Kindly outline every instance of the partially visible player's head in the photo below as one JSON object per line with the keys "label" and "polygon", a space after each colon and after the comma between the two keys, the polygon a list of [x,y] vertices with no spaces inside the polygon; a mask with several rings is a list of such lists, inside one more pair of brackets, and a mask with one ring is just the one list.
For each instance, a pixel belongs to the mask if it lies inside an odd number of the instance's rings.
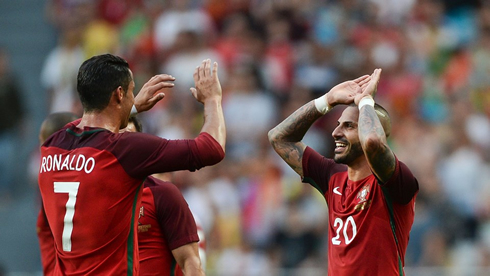
{"label": "partially visible player's head", "polygon": [[[86,61],[80,66],[77,78],[77,90],[85,113],[86,112],[101,111],[107,107],[114,91],[120,86],[126,95],[129,92],[133,93],[134,85],[131,72],[127,61],[117,56],[109,54],[94,56]],[[132,88],[130,83],[133,83]]]}
{"label": "partially visible player's head", "polygon": [[120,132],[142,132],[143,130],[142,124],[140,120],[135,116],[130,116],[126,128],[120,130]]}
{"label": "partially visible player's head", "polygon": [[[351,105],[346,107],[338,121],[338,124],[332,133],[335,142],[334,159],[335,162],[348,165],[363,157],[364,159],[364,153],[359,139],[358,124],[359,111],[357,105]],[[380,104],[375,104],[375,110],[384,130],[386,137],[389,137],[391,130],[391,121],[388,112]]]}
{"label": "partially visible player's head", "polygon": [[58,113],[53,113],[47,116],[43,122],[41,126],[39,136],[40,144],[44,143],[48,137],[62,128],[67,124],[79,118],[74,114],[70,112],[56,112]]}

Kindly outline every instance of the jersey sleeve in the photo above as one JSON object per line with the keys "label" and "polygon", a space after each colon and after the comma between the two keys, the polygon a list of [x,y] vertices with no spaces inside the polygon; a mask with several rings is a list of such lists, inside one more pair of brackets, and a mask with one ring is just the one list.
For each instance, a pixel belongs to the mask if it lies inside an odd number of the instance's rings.
{"label": "jersey sleeve", "polygon": [[193,216],[183,196],[176,186],[171,183],[166,183],[156,186],[150,187],[153,193],[157,219],[164,236],[168,244],[170,251],[192,242],[198,242],[199,240],[196,224]]}
{"label": "jersey sleeve", "polygon": [[403,163],[396,158],[396,166],[395,171],[389,180],[381,185],[385,186],[394,201],[400,204],[408,204],[416,194],[419,189],[418,181],[413,175],[409,168]]}
{"label": "jersey sleeve", "polygon": [[336,163],[331,159],[325,157],[321,155],[310,147],[306,147],[304,152],[302,161],[303,173],[304,175],[302,181],[305,183],[309,183],[317,189],[324,195],[328,190],[328,184],[332,175],[338,172],[346,170],[345,166]]}
{"label": "jersey sleeve", "polygon": [[121,134],[120,138],[114,146],[116,149],[112,150],[129,175],[136,178],[143,178],[150,174],[182,170],[194,171],[203,167],[213,165],[219,162],[224,158],[224,154],[223,150],[219,144],[213,137],[206,133],[201,133],[197,138],[193,139],[169,140],[155,136],[143,133],[131,133],[127,132]]}

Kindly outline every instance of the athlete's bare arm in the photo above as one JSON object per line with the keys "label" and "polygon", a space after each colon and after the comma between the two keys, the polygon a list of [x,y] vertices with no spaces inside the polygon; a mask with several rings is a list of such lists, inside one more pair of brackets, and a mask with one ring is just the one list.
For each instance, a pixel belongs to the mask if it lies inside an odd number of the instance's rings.
{"label": "athlete's bare arm", "polygon": [[[302,177],[303,175],[302,161],[303,155],[306,145],[301,141],[308,130],[315,121],[324,115],[319,112],[315,106],[314,101],[310,101],[292,114],[268,133],[269,140],[274,149],[289,166]],[[333,107],[339,104],[349,104],[353,103],[355,97],[360,91],[361,87],[365,86],[370,80],[370,76],[363,76],[354,80],[344,82],[332,88],[326,95],[325,99],[328,105]]]}
{"label": "athlete's bare arm", "polygon": [[[386,139],[386,135],[380,120],[373,106],[364,105],[359,112],[358,126],[359,132],[359,138],[363,149],[373,172],[382,182],[387,182],[395,170],[395,157],[392,151],[389,147]],[[380,69],[376,69],[373,74],[369,84],[360,95],[355,97],[355,103],[358,105],[361,99],[365,97],[372,97],[376,92],[378,82],[379,82],[381,71]]]}
{"label": "athlete's bare arm", "polygon": [[303,155],[306,145],[301,141],[308,130],[315,121],[323,115],[317,110],[313,101],[309,102],[297,110],[269,132],[268,134],[269,140],[273,148],[286,163],[297,173],[302,177],[303,175],[302,161]]}
{"label": "athlete's bare arm", "polygon": [[224,151],[225,150],[226,136],[226,130],[222,106],[222,91],[219,79],[218,78],[218,66],[217,62],[213,62],[212,72],[211,69],[211,61],[208,59],[203,61],[201,65],[195,69],[194,75],[195,87],[191,88],[191,91],[196,100],[203,104],[204,104],[204,124],[200,132],[205,132],[209,134],[220,144]]}
{"label": "athlete's bare arm", "polygon": [[197,276],[206,275],[202,269],[201,260],[199,256],[198,242],[194,242],[181,246],[171,251],[178,264],[182,270],[184,275]]}

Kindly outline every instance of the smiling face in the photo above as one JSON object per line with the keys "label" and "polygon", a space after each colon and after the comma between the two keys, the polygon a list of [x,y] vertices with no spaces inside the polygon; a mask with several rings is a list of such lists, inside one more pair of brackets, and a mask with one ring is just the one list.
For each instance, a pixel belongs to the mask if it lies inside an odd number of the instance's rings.
{"label": "smiling face", "polygon": [[364,157],[364,153],[361,146],[359,139],[358,128],[358,118],[359,112],[357,107],[353,106],[348,106],[343,112],[341,116],[338,121],[338,125],[337,126],[332,133],[335,142],[334,161],[338,163],[349,165],[359,159]]}

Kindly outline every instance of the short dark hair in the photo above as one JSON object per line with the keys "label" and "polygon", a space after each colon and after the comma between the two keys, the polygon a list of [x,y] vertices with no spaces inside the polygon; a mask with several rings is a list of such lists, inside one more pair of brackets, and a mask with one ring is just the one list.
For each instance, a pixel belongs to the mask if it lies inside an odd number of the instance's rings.
{"label": "short dark hair", "polygon": [[134,115],[132,115],[129,117],[128,124],[131,123],[133,123],[135,127],[135,130],[138,132],[143,132],[143,127],[141,121]]}
{"label": "short dark hair", "polygon": [[85,112],[96,111],[101,111],[108,105],[112,92],[120,86],[121,86],[126,93],[132,79],[128,62],[120,57],[109,54],[100,55],[94,56],[84,62],[80,67],[77,78],[77,89],[83,108]]}

